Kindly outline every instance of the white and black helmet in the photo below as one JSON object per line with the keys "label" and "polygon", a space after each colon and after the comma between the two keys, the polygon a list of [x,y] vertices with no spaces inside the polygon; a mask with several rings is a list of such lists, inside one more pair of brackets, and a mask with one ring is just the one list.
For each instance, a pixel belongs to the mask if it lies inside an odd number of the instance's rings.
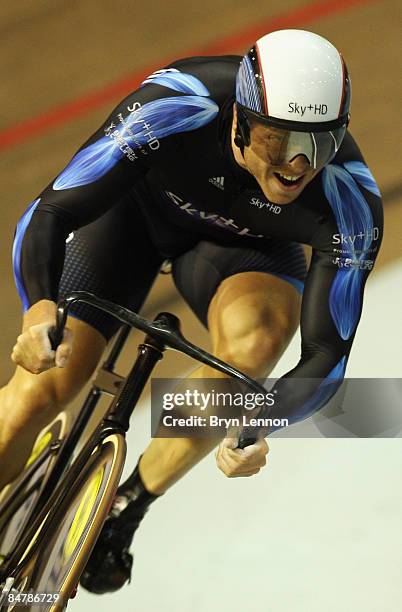
{"label": "white and black helmet", "polygon": [[260,38],[242,59],[236,81],[236,102],[238,117],[238,134],[244,147],[250,144],[250,121],[256,120],[286,133],[286,146],[282,148],[282,158],[273,163],[290,162],[296,155],[304,154],[313,168],[321,168],[334,157],[343,139],[349,122],[350,82],[346,65],[339,51],[326,39],[314,33],[302,30],[278,30]]}

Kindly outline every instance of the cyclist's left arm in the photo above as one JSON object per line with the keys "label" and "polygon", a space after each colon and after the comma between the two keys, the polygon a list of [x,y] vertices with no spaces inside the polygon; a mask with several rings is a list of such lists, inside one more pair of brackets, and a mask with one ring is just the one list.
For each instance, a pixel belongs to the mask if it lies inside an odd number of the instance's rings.
{"label": "cyclist's left arm", "polygon": [[301,323],[302,346],[300,360],[296,367],[279,380],[274,387],[276,398],[270,417],[289,419],[289,424],[305,419],[325,405],[334,394],[341,384],[362,310],[364,287],[378,253],[382,238],[383,220],[381,199],[377,185],[367,167],[362,161],[330,165],[324,169],[322,178],[325,195],[332,210],[332,231],[328,232],[325,248],[314,249],[303,296]]}

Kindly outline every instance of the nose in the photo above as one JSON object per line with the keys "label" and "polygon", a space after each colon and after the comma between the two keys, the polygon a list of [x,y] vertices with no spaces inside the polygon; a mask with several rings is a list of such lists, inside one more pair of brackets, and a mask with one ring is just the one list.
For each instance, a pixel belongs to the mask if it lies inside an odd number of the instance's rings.
{"label": "nose", "polygon": [[307,171],[310,167],[309,161],[307,159],[305,155],[301,154],[299,154],[291,160],[288,164],[292,171],[296,173],[297,174],[302,174]]}

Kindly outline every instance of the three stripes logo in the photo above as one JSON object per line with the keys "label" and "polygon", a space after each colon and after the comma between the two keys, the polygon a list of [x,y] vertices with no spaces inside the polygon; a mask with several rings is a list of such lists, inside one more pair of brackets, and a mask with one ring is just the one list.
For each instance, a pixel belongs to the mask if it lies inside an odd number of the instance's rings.
{"label": "three stripes logo", "polygon": [[216,187],[222,190],[223,192],[224,188],[224,177],[213,177],[209,179],[209,182]]}

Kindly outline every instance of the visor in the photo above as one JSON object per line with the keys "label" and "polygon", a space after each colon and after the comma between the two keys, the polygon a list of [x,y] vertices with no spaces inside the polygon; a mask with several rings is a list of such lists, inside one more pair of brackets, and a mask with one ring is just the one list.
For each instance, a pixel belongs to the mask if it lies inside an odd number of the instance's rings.
{"label": "visor", "polygon": [[330,162],[336,154],[343,139],[346,131],[346,127],[337,129],[327,132],[302,132],[279,130],[275,128],[277,145],[269,148],[271,161],[274,165],[278,165],[290,162],[299,155],[304,155],[312,168],[317,169],[321,168]]}
{"label": "visor", "polygon": [[[336,154],[344,138],[347,128],[347,119],[338,120],[324,124],[299,123],[270,118],[264,118],[249,110],[244,110],[246,117],[254,123],[259,123],[263,128],[260,133],[255,151],[258,156],[269,160],[274,165],[280,165],[290,162],[299,155],[304,155],[312,169],[320,169],[330,162]],[[314,131],[310,130],[314,125]]]}

